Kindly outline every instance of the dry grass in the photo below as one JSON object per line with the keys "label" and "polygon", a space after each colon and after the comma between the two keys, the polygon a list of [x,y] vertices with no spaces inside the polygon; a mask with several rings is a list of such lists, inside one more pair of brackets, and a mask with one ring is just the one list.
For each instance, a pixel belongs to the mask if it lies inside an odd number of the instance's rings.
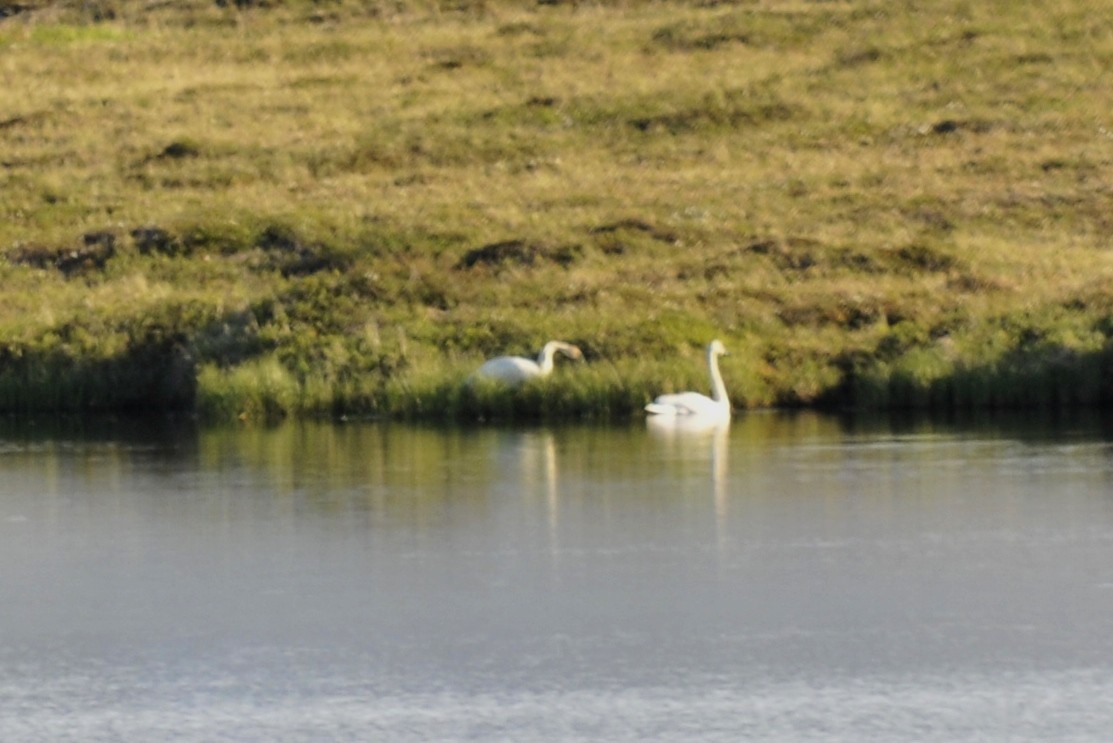
{"label": "dry grass", "polygon": [[[715,335],[737,350],[725,370],[734,395],[744,405],[869,401],[879,404],[1043,404],[1048,379],[1087,380],[1081,403],[1113,398],[1102,377],[1112,328],[1113,96],[1104,82],[1113,63],[1113,23],[1081,0],[1027,6],[988,3],[606,2],[576,4],[288,2],[265,8],[192,2],[170,8],[121,0],[115,3],[44,3],[0,22],[0,247],[6,254],[0,333],[13,389],[35,377],[27,370],[84,358],[148,359],[135,348],[179,347],[194,369],[191,394],[235,409],[220,386],[286,371],[282,410],[420,411],[405,391],[474,413],[453,386],[484,354],[533,351],[550,336],[574,340],[588,351],[589,370],[547,392],[561,412],[635,408],[653,389],[702,383],[698,347]],[[89,405],[77,389],[48,397]],[[1014,393],[953,392],[999,385]],[[542,401],[517,401],[528,410],[552,410]]]}

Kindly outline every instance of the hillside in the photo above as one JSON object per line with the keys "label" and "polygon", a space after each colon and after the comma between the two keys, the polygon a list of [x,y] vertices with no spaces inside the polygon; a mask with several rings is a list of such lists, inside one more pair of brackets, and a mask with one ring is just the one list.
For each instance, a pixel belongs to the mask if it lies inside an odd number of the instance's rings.
{"label": "hillside", "polygon": [[[217,418],[325,413],[418,416],[624,416],[662,390],[706,386],[701,347],[716,336],[732,351],[722,366],[735,406],[836,405],[951,408],[1095,405],[1113,399],[1113,18],[1081,0],[1034,4],[959,1],[515,2],[496,0],[284,2],[0,2],[0,408],[9,410],[194,409]],[[483,358],[507,352],[533,354],[551,337],[579,344],[587,363],[561,365],[550,380],[513,396],[460,383]]]}

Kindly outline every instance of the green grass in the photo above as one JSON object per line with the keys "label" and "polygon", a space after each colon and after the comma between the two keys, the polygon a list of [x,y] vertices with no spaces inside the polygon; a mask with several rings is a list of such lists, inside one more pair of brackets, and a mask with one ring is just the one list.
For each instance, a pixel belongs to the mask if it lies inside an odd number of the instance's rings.
{"label": "green grass", "polygon": [[[1006,2],[702,3],[694,0],[524,4],[507,0],[172,3],[34,1],[0,4],[5,81],[0,96],[0,407],[19,411],[182,407],[215,418],[339,415],[501,419],[628,416],[659,391],[706,387],[701,346],[719,336],[732,351],[723,371],[736,406],[846,406],[943,408],[1096,406],[1113,401],[1107,373],[1113,335],[1113,204],[1107,176],[1113,161],[1112,94],[1103,82],[1113,62],[1113,23],[1082,0],[1057,0],[1033,8]],[[517,392],[466,387],[464,379],[486,356],[535,353],[551,337],[580,344],[588,360]]]}

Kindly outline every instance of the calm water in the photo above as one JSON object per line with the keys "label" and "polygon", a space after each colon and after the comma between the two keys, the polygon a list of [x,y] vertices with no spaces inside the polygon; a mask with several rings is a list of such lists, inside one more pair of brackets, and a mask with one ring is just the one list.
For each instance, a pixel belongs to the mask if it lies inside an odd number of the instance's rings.
{"label": "calm water", "polygon": [[726,432],[674,433],[644,427],[447,430],[366,424],[286,426],[275,430],[198,431],[186,424],[0,425],[0,741],[896,741],[1107,740],[1113,725],[1113,435],[1098,422],[868,423],[769,414],[741,417]]}

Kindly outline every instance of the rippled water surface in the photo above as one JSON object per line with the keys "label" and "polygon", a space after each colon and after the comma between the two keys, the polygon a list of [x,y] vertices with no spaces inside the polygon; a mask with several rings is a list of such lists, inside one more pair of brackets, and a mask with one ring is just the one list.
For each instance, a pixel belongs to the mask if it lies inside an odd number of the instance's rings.
{"label": "rippled water surface", "polygon": [[1034,423],[1007,419],[952,425],[760,414],[737,418],[729,430],[697,432],[625,427],[435,429],[373,424],[291,425],[265,430],[200,430],[182,423],[4,423],[0,431],[0,741],[491,741],[891,741],[1108,740],[1113,712],[1113,437],[1100,420]]}

